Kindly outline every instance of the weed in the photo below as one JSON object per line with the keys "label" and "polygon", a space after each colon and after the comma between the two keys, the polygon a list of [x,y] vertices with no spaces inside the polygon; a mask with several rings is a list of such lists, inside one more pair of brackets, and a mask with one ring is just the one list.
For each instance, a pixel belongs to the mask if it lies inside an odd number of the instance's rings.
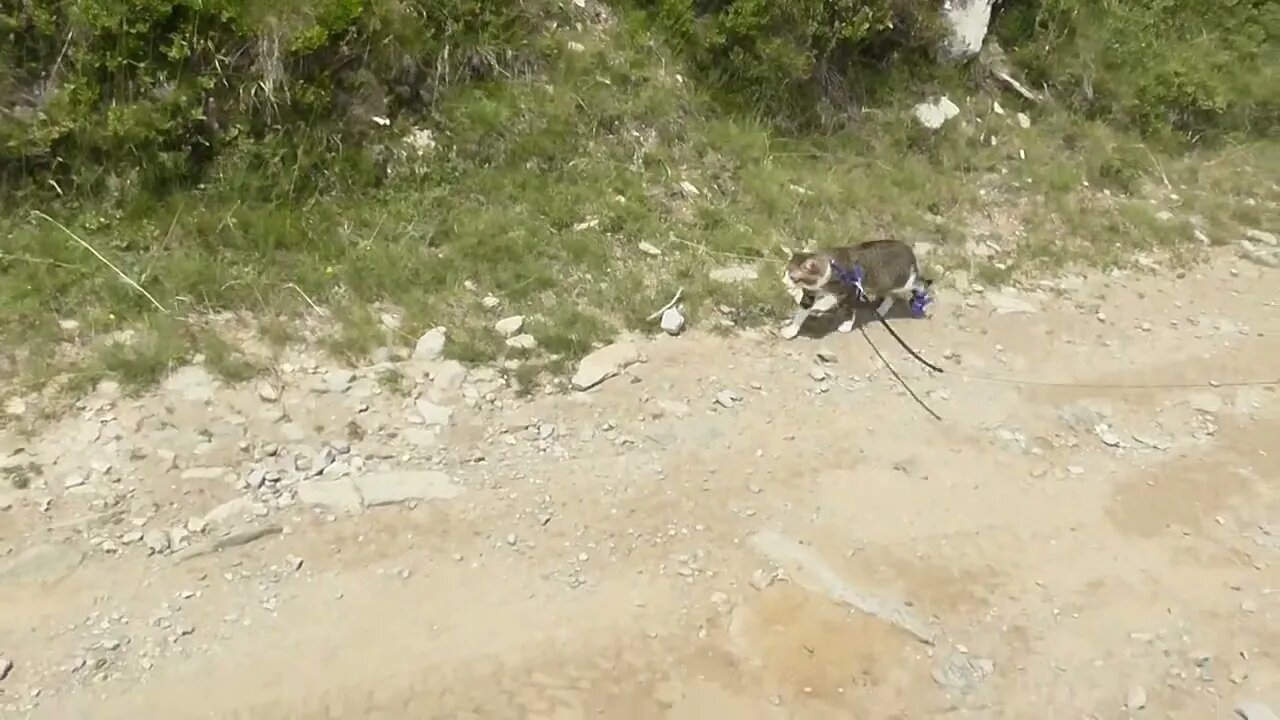
{"label": "weed", "polygon": [[[1219,117],[1240,135],[1235,148],[1159,143],[1151,113],[1124,103],[1115,84],[1098,103],[1030,103],[993,93],[960,72],[942,72],[913,83],[908,55],[887,46],[881,1],[847,37],[824,37],[820,11],[849,4],[814,1],[781,10],[741,0],[765,17],[803,23],[796,47],[771,49],[749,35],[750,16],[654,20],[651,13],[625,14],[614,24],[541,22],[570,4],[447,2],[479,10],[457,38],[467,57],[440,65],[440,38],[412,23],[393,24],[402,45],[373,43],[374,19],[431,3],[329,0],[307,12],[281,36],[300,71],[268,98],[258,85],[235,115],[212,156],[184,155],[206,130],[163,96],[164,62],[128,79],[106,74],[129,88],[126,115],[113,114],[105,135],[92,133],[92,98],[77,98],[56,124],[18,128],[23,133],[45,132],[35,158],[5,144],[6,214],[0,218],[0,344],[11,349],[13,373],[36,385],[66,373],[61,386],[81,391],[110,375],[137,389],[197,355],[228,379],[247,379],[258,371],[222,334],[191,329],[211,310],[258,315],[261,334],[277,349],[300,340],[294,318],[308,316],[329,352],[350,363],[389,343],[409,344],[426,327],[448,328],[448,356],[473,363],[516,357],[491,328],[502,315],[522,313],[539,344],[515,374],[523,386],[579,357],[621,329],[655,330],[647,317],[681,287],[695,328],[772,321],[785,302],[776,283],[780,247],[847,243],[885,235],[930,242],[943,266],[965,267],[989,284],[1073,261],[1125,263],[1136,249],[1181,250],[1191,235],[1190,218],[1216,238],[1275,222],[1277,143],[1241,132],[1269,112],[1266,100],[1239,86],[1249,108],[1204,114],[1201,99],[1183,102],[1169,126],[1186,133]],[[828,101],[844,122],[783,122],[769,113],[780,97],[811,92],[837,56],[851,68],[874,58],[899,58],[851,107]],[[1051,17],[1024,13],[1001,20],[1000,31],[1019,58],[1047,81],[1054,67],[1082,68],[1065,38],[1039,56],[1024,40]],[[962,113],[937,132],[922,130],[908,112],[925,87],[951,94]],[[171,310],[163,314],[80,245],[30,214],[42,209],[70,228]],[[367,52],[373,64],[328,82],[310,63]],[[738,284],[713,281],[710,270],[739,263],[758,269],[758,280]],[[155,49],[130,36],[115,50],[145,64]],[[259,36],[260,24],[220,28],[207,42]],[[718,81],[717,64],[737,57],[764,63]],[[22,50],[28,70],[62,36],[45,28],[41,47]],[[403,331],[388,332],[374,307],[403,308]],[[1185,85],[1196,98],[1215,96],[1211,78],[1197,74]],[[89,58],[71,68],[75,77],[99,79],[103,60]],[[1080,26],[1109,39],[1134,29],[1100,27],[1092,21]],[[686,45],[705,30],[713,34],[709,53]],[[743,103],[750,85],[778,95]],[[784,84],[761,88],[762,79],[795,70]],[[70,340],[58,322],[75,319],[82,333]],[[332,109],[339,122],[307,124]],[[983,260],[974,250],[989,244],[999,255]],[[499,310],[478,302],[487,293],[500,298]],[[893,46],[916,50],[924,35]],[[688,3],[659,2],[671,13]],[[152,136],[139,129],[159,117]],[[816,37],[830,53],[811,52]]]}

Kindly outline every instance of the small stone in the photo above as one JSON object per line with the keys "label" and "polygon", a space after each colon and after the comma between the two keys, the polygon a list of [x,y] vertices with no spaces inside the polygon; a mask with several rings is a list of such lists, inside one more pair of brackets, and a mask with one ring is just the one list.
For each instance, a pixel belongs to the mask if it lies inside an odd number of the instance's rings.
{"label": "small stone", "polygon": [[520,333],[525,321],[523,316],[516,315],[502,319],[495,323],[494,330],[504,337],[513,337]]}
{"label": "small stone", "polygon": [[144,534],[143,540],[151,554],[162,555],[168,552],[171,546],[171,539],[168,533],[162,530],[151,530]]}
{"label": "small stone", "polygon": [[496,297],[492,295],[486,295],[481,301],[482,306],[488,309],[496,309],[502,302]]}
{"label": "small stone", "polygon": [[424,333],[417,342],[413,354],[413,359],[421,361],[434,361],[440,359],[443,353],[446,341],[446,336],[443,328],[435,328]]}
{"label": "small stone", "polygon": [[913,112],[918,121],[925,127],[932,130],[936,130],[942,127],[946,122],[959,114],[960,110],[950,99],[944,96],[935,100],[918,104],[913,108]]}
{"label": "small stone", "polygon": [[122,534],[119,539],[120,543],[125,545],[129,545],[137,543],[143,540],[143,532],[135,530]]}
{"label": "small stone", "polygon": [[1145,689],[1141,686],[1135,685],[1129,689],[1126,698],[1125,707],[1130,710],[1139,710],[1145,708],[1147,701],[1147,695]]}
{"label": "small stone", "polygon": [[680,334],[685,327],[686,321],[683,315],[678,307],[671,307],[664,311],[661,317],[660,323],[661,329],[669,335],[675,336]]}
{"label": "small stone", "polygon": [[1015,115],[1018,124],[1021,128],[1026,129],[1030,127],[1031,123],[1030,118],[1024,113],[1020,112]]}
{"label": "small stone", "polygon": [[531,334],[521,334],[508,338],[505,342],[506,346],[513,349],[528,351],[537,348],[537,341]]}
{"label": "small stone", "polygon": [[759,591],[765,590],[776,581],[779,575],[776,571],[772,572],[767,572],[762,569],[758,569],[753,572],[749,581],[752,587]]}
{"label": "small stone", "polygon": [[1244,233],[1247,239],[1264,244],[1274,246],[1280,244],[1280,241],[1275,234],[1265,231],[1257,229],[1249,229]]}
{"label": "small stone", "polygon": [[826,380],[828,376],[827,372],[823,368],[814,366],[809,371],[809,377],[814,380],[820,382]]}
{"label": "small stone", "polygon": [[731,408],[737,405],[741,398],[741,396],[731,390],[722,390],[715,395],[715,402],[725,408]]}
{"label": "small stone", "polygon": [[262,381],[257,384],[256,390],[258,397],[265,402],[277,402],[280,398],[280,392],[276,386],[266,381]]}
{"label": "small stone", "polygon": [[826,349],[819,349],[816,353],[816,358],[821,362],[829,364],[833,364],[837,362],[838,358],[834,352]]}
{"label": "small stone", "polygon": [[23,415],[27,412],[27,406],[25,402],[22,398],[14,396],[6,399],[3,405],[3,409],[4,413],[12,417],[19,417]]}
{"label": "small stone", "polygon": [[758,278],[758,271],[755,267],[747,265],[736,265],[712,270],[709,274],[710,279],[717,282],[732,284],[739,284],[753,281]]}
{"label": "small stone", "polygon": [[14,663],[10,660],[6,658],[0,657],[0,682],[4,681],[11,673],[14,667]]}
{"label": "small stone", "polygon": [[652,257],[656,257],[662,254],[660,249],[646,241],[641,241],[636,245],[640,251]]}

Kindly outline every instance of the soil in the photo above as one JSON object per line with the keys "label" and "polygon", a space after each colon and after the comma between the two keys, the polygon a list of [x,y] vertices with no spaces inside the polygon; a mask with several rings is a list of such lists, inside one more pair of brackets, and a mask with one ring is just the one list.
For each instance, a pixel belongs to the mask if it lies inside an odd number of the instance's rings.
{"label": "soil", "polygon": [[[633,339],[644,359],[592,389],[517,397],[494,370],[409,358],[347,372],[304,350],[280,359],[268,384],[225,385],[194,366],[144,397],[128,398],[108,384],[34,436],[0,435],[0,460],[25,489],[0,489],[0,651],[0,715],[18,718],[527,718],[532,720],[754,718],[1229,718],[1242,701],[1280,704],[1280,409],[1276,385],[1231,385],[1280,375],[1280,315],[1274,300],[1275,272],[1222,257],[1174,279],[1172,271],[1076,275],[1020,290],[943,289],[927,320],[895,320],[895,330],[947,372],[930,374],[873,323],[865,332],[942,421],[933,421],[889,374],[860,333],[783,341],[767,330]],[[376,506],[349,483],[378,472],[420,493]],[[375,377],[392,366],[410,379],[410,394],[393,392]]]}

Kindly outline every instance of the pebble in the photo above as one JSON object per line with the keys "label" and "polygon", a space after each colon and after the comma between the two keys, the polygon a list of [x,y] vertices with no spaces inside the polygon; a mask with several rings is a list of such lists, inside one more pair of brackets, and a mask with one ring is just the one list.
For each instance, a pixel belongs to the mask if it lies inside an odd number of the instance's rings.
{"label": "pebble", "polygon": [[755,267],[746,265],[736,265],[712,270],[709,274],[710,279],[717,282],[732,284],[739,284],[753,281],[758,278],[758,271]]}
{"label": "pebble", "polygon": [[725,408],[733,408],[742,400],[741,396],[732,390],[722,390],[716,394],[714,399],[716,403]]}
{"label": "pebble", "polygon": [[11,673],[14,668],[14,663],[7,658],[0,657],[0,682],[4,681]]}
{"label": "pebble", "polygon": [[519,334],[523,328],[525,320],[523,316],[516,315],[501,319],[494,324],[494,330],[504,337],[510,338]]}
{"label": "pebble", "polygon": [[446,336],[443,328],[435,328],[424,333],[416,343],[413,353],[413,359],[421,361],[434,361],[440,359],[443,354],[446,341]]}
{"label": "pebble", "polygon": [[537,340],[531,334],[520,334],[506,339],[505,344],[509,348],[526,351],[535,349],[537,346]]}
{"label": "pebble", "polygon": [[1145,708],[1147,701],[1147,694],[1145,690],[1142,686],[1135,685],[1129,689],[1126,698],[1125,707],[1130,710],[1139,710]]}
{"label": "pebble", "polygon": [[167,553],[171,547],[171,539],[168,533],[162,530],[150,530],[144,534],[143,541],[152,554],[161,555]]}
{"label": "pebble", "polygon": [[669,335],[675,336],[680,334],[685,327],[686,321],[683,315],[678,307],[672,307],[664,311],[661,317],[660,323],[661,329]]}

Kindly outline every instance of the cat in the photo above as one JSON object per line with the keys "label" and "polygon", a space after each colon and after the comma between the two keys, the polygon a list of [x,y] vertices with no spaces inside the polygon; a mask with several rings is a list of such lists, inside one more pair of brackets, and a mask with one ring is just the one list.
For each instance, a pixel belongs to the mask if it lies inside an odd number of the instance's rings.
{"label": "cat", "polygon": [[[825,312],[838,306],[849,313],[837,328],[842,333],[850,332],[854,326],[854,311],[859,304],[878,303],[877,311],[882,318],[898,300],[909,302],[914,317],[924,317],[924,307],[932,301],[928,293],[933,281],[922,277],[917,259],[911,246],[896,240],[873,240],[856,245],[792,253],[783,275],[783,281],[797,298],[798,308],[792,319],[780,332],[787,340],[797,336],[803,323],[812,312]],[[860,283],[864,297],[859,297],[855,283]]]}

